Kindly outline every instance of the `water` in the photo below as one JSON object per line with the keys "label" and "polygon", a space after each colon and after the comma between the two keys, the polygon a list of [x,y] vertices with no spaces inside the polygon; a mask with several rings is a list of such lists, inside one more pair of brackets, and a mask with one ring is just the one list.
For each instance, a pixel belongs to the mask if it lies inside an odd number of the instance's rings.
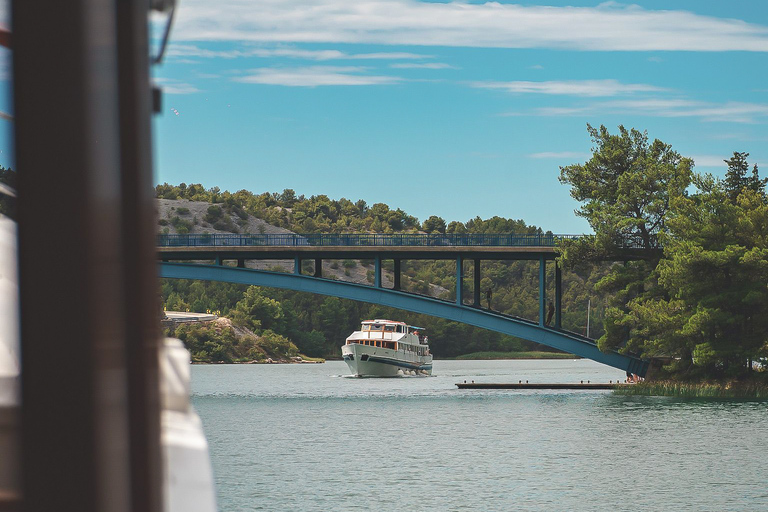
{"label": "water", "polygon": [[221,511],[267,511],[495,511],[630,511],[642,510],[743,511],[768,510],[768,470],[765,465],[768,442],[767,402],[686,400],[658,397],[621,397],[606,391],[488,390],[458,390],[454,384],[463,380],[483,382],[565,382],[622,380],[623,373],[587,360],[543,360],[535,361],[435,361],[435,376],[382,379],[346,379],[347,365],[338,361],[315,365],[241,365],[197,366],[193,367],[193,403],[202,418],[210,445]]}

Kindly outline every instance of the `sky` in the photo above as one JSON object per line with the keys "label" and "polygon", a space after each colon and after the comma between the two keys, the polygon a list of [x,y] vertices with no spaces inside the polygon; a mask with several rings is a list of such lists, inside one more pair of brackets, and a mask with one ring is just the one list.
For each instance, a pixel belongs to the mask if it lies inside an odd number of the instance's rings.
{"label": "sky", "polygon": [[[726,158],[742,150],[768,174],[768,2],[761,0],[639,0],[632,3],[565,0],[513,2],[373,0],[180,0],[163,63],[153,68],[154,81],[164,90],[162,113],[154,120],[155,175],[157,183],[197,183],[230,191],[279,192],[289,187],[299,194],[387,203],[423,220],[432,215],[460,221],[497,215],[517,219],[557,233],[590,232],[587,222],[573,214],[579,204],[570,197],[568,186],[558,183],[559,167],[588,160],[592,145],[585,126],[605,125],[614,133],[619,125],[646,131],[696,162],[696,170],[723,176]],[[162,34],[163,17],[154,17],[153,35]],[[12,122],[0,119],[0,137]]]}

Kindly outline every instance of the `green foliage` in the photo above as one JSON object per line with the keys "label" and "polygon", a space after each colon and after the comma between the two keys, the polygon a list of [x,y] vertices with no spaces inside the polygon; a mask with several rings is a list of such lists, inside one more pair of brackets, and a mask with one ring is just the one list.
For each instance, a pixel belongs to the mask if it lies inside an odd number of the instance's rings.
{"label": "green foliage", "polygon": [[261,328],[269,330],[275,329],[279,330],[283,327],[284,315],[283,310],[279,302],[266,296],[261,288],[256,286],[249,286],[243,295],[242,299],[238,301],[233,312],[231,314],[232,321],[237,325],[243,326],[258,332]]}
{"label": "green foliage", "polygon": [[750,153],[740,152],[734,152],[732,158],[723,161],[727,164],[727,169],[723,185],[726,192],[731,202],[735,203],[740,193],[745,189],[758,193],[764,191],[768,178],[760,179],[757,165],[755,164],[752,170],[752,174],[748,177],[749,166],[747,159]]}
{"label": "green foliage", "polygon": [[619,126],[619,135],[611,135],[603,125],[598,130],[587,124],[588,131],[595,145],[592,157],[585,163],[561,167],[560,181],[571,186],[571,197],[584,204],[575,213],[587,220],[597,235],[594,241],[597,248],[621,246],[626,242],[639,243],[644,249],[656,247],[658,243],[658,234],[664,230],[671,199],[684,196],[691,181],[692,160],[683,158],[668,145],[657,139],[650,143],[647,134],[634,129],[628,131],[623,126]]}
{"label": "green foliage", "polygon": [[446,233],[446,224],[445,220],[440,217],[436,216],[431,216],[426,220],[424,222],[422,228],[425,232],[430,233]]}
{"label": "green foliage", "polygon": [[[586,268],[615,251],[627,240],[639,241],[646,250],[663,245],[661,257],[615,265],[595,284],[594,289],[609,298],[604,319],[605,332],[597,342],[602,350],[615,349],[648,357],[672,357],[678,362],[670,368],[673,374],[683,373],[714,376],[735,376],[752,372],[752,362],[768,357],[768,239],[768,203],[765,192],[766,179],[761,179],[756,166],[748,177],[747,153],[736,153],[727,162],[726,180],[691,173],[691,162],[657,140],[650,145],[646,134],[620,127],[620,135],[611,135],[602,126],[599,131],[588,127],[595,145],[593,157],[585,164],[561,167],[561,181],[572,185],[572,196],[585,204],[577,213],[588,219],[596,234],[592,239],[561,244],[562,259],[573,266]],[[692,194],[686,188],[696,186]]]}
{"label": "green foliage", "polygon": [[285,360],[299,355],[299,350],[290,340],[270,330],[266,330],[259,335],[248,333],[241,335],[236,334],[235,329],[229,324],[217,322],[182,324],[175,327],[174,332],[170,333],[183,341],[186,347],[190,352],[193,362],[222,362],[227,363],[257,361],[263,361],[269,358],[276,360]]}

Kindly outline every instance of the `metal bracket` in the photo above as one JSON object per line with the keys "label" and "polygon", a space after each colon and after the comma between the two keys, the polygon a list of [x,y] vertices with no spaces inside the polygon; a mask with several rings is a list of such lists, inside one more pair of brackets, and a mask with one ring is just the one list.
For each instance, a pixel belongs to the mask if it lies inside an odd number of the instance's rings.
{"label": "metal bracket", "polygon": [[160,64],[164,55],[174,18],[176,7],[176,0],[152,0],[151,5],[151,10],[162,12],[168,12],[168,17],[158,53],[156,56],[151,58],[151,63],[154,65]]}

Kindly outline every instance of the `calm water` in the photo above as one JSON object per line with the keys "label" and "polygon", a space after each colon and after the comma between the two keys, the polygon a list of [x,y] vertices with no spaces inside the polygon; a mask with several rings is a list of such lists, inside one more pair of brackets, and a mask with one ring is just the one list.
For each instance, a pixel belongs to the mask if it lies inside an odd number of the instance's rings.
{"label": "calm water", "polygon": [[587,360],[548,361],[435,361],[435,376],[388,379],[358,379],[341,377],[348,370],[342,361],[316,365],[230,365],[193,367],[193,402],[204,423],[210,445],[221,511],[320,511],[494,511],[741,511],[768,510],[768,402],[682,400],[651,397],[619,397],[608,391],[462,391],[453,385],[462,381],[599,382],[624,378],[622,373]]}

